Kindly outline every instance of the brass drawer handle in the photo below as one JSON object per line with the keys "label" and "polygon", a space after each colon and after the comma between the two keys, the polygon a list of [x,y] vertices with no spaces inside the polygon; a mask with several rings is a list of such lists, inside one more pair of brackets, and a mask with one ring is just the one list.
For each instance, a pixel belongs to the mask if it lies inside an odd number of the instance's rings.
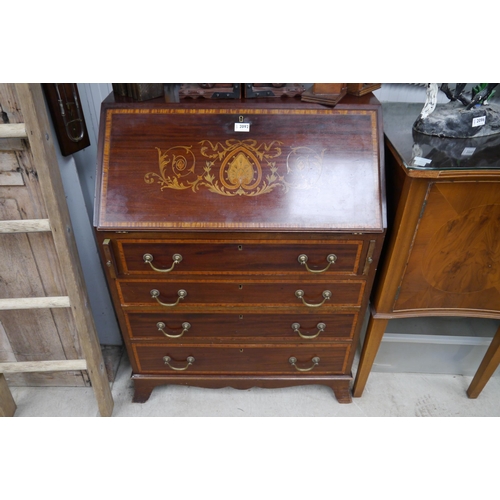
{"label": "brass drawer handle", "polygon": [[183,336],[191,327],[191,324],[187,322],[182,323],[182,327],[183,329],[181,333],[177,335],[173,335],[166,332],[164,329],[166,327],[165,323],[161,322],[158,322],[156,326],[157,326],[158,330],[162,332],[166,337],[173,338],[179,338]]}
{"label": "brass drawer handle", "polygon": [[158,290],[154,289],[153,288],[150,292],[151,296],[161,305],[167,307],[172,307],[176,306],[179,302],[179,301],[184,299],[187,295],[186,291],[182,289],[178,290],[177,295],[178,293],[178,298],[176,302],[169,304],[161,302],[158,297],[159,297],[160,293]]}
{"label": "brass drawer handle", "polygon": [[325,301],[330,299],[332,295],[332,292],[328,290],[323,291],[322,295],[323,297],[323,301],[317,304],[313,304],[307,303],[304,299],[304,295],[305,295],[303,290],[297,290],[295,293],[296,297],[302,300],[303,304],[309,307],[319,307],[323,305]]}
{"label": "brass drawer handle", "polygon": [[181,368],[180,368],[175,367],[169,364],[173,360],[168,356],[164,356],[163,359],[164,363],[172,369],[178,371],[183,371],[187,369],[195,362],[195,358],[192,356],[188,356],[186,360],[187,361],[187,365]]}
{"label": "brass drawer handle", "polygon": [[317,324],[318,331],[316,334],[312,335],[305,335],[300,332],[300,324],[298,323],[293,323],[291,326],[294,332],[298,334],[301,338],[308,339],[313,339],[319,336],[326,328],[326,324],[321,322]]}
{"label": "brass drawer handle", "polygon": [[322,273],[328,270],[330,266],[336,262],[337,258],[338,257],[334,254],[329,254],[326,259],[328,263],[328,265],[324,268],[320,270],[311,269],[307,264],[308,258],[306,254],[303,254],[299,255],[298,260],[300,264],[305,266],[307,270],[308,271],[312,273]]}
{"label": "brass drawer handle", "polygon": [[296,370],[303,372],[311,371],[313,369],[318,365],[320,361],[320,357],[313,357],[311,361],[312,361],[313,365],[311,367],[307,368],[300,368],[296,365],[297,359],[298,358],[292,357],[289,358],[289,363],[296,368]]}
{"label": "brass drawer handle", "polygon": [[173,270],[176,264],[179,264],[182,260],[182,256],[179,254],[174,254],[172,258],[173,259],[173,263],[171,267],[167,269],[160,269],[155,267],[152,263],[153,259],[153,255],[148,253],[147,253],[143,255],[143,259],[146,264],[149,264],[152,269],[158,272],[168,273],[169,272]]}

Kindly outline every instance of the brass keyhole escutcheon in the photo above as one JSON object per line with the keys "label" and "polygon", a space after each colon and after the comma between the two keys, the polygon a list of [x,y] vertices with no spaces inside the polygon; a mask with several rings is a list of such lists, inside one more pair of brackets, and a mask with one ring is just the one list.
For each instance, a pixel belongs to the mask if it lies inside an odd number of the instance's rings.
{"label": "brass keyhole escutcheon", "polygon": [[241,124],[242,122],[243,124],[244,118],[241,114],[239,117],[239,121]]}

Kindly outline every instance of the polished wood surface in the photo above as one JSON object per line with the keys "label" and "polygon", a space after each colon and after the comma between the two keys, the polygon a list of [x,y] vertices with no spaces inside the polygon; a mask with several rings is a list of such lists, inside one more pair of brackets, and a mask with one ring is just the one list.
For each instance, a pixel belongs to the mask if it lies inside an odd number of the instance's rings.
{"label": "polished wood surface", "polygon": [[[150,313],[134,312],[126,313],[127,329],[131,340],[156,340],[161,339],[174,345],[198,342],[205,338],[209,337],[213,343],[248,343],[257,339],[263,342],[291,342],[298,341],[306,343],[313,342],[334,342],[353,339],[360,317],[358,311],[335,311],[334,315],[328,311],[323,313],[312,310],[300,313],[283,310],[279,313],[265,309],[258,313],[243,309],[233,312],[170,312]],[[189,329],[183,333],[185,322],[189,323]],[[157,324],[162,322],[165,326],[160,330]],[[322,323],[323,327],[318,328]]]}
{"label": "polished wood surface", "polygon": [[406,268],[402,278],[398,296],[393,307],[394,312],[424,310],[428,313],[437,310],[445,310],[451,314],[454,308],[472,315],[492,313],[497,317],[500,305],[500,240],[498,236],[500,216],[500,179],[496,180],[442,182],[430,184],[424,202],[425,210],[414,239]]}
{"label": "polished wood surface", "polygon": [[[323,384],[332,388],[339,402],[350,403],[351,365],[385,233],[385,221],[379,104],[370,96],[349,101],[334,110],[295,99],[167,103],[160,100],[139,104],[104,101],[101,125],[98,195],[95,219],[98,243],[133,372],[136,402],[146,402],[155,386],[174,383],[206,387],[284,387],[303,384]],[[234,123],[250,125],[250,132],[234,132]],[[187,357],[194,356],[195,362],[188,365]],[[295,356],[296,367],[288,361]],[[172,359],[165,365],[165,355]]]}
{"label": "polished wood surface", "polygon": [[352,392],[354,397],[360,397],[363,392],[381,342],[388,323],[388,319],[375,319],[372,312],[370,316],[364,342],[362,348]]}
{"label": "polished wood surface", "polygon": [[[436,316],[458,316],[500,318],[500,275],[498,265],[500,258],[500,239],[498,229],[500,217],[500,157],[497,140],[478,141],[476,158],[464,157],[462,162],[451,161],[443,151],[463,151],[465,146],[472,147],[475,143],[467,143],[433,140],[431,148],[427,143],[432,139],[422,138],[419,134],[411,136],[411,128],[400,127],[386,130],[386,172],[388,183],[389,231],[372,297],[372,311],[353,389],[353,396],[361,396],[389,319],[401,317]],[[415,159],[408,144],[413,144],[413,150],[431,160],[429,169],[414,168]],[[492,362],[484,362],[489,367],[482,371],[491,374]]]}
{"label": "polished wood surface", "polygon": [[[382,187],[379,166],[380,137],[378,131],[380,118],[375,98],[352,98],[352,104],[331,108],[303,103],[295,99],[266,100],[252,99],[234,102],[220,101],[168,104],[149,101],[141,105],[105,102],[101,116],[99,176],[96,217],[95,223],[99,229],[262,230],[302,231],[323,230],[352,231],[361,230],[382,231],[384,211],[379,194]],[[249,126],[249,132],[235,132],[234,127],[241,124]]]}
{"label": "polished wood surface", "polygon": [[[310,306],[318,309],[336,306],[360,306],[363,297],[366,284],[365,280],[326,280],[322,282],[301,280],[288,281],[275,279],[271,281],[242,279],[236,281],[232,279],[193,280],[188,279],[165,282],[151,279],[147,281],[131,280],[121,280],[118,285],[118,292],[123,307],[145,306],[154,307],[158,310],[165,309],[150,293],[152,289],[159,290],[158,301],[170,304],[177,300],[179,290],[184,290],[188,293],[175,308],[180,309],[199,305],[216,306],[222,303],[226,306],[293,306],[307,310]],[[304,294],[303,300],[296,295],[296,290],[302,290]],[[331,298],[325,300],[323,292],[331,292]]]}
{"label": "polished wood surface", "polygon": [[[269,374],[294,374],[300,372],[288,361],[291,357],[295,357],[297,367],[304,370],[311,369],[300,373],[306,377],[310,374],[344,374],[347,357],[352,343],[330,345],[317,344],[311,347],[302,345],[294,345],[280,346],[247,344],[214,346],[206,344],[177,347],[160,344],[147,344],[135,343],[133,347],[139,364],[139,371],[146,374],[167,373],[175,371],[164,363],[164,356],[168,356],[172,359],[171,364],[175,368],[183,368],[187,366],[187,358],[192,355],[196,360],[186,369],[186,373],[223,374],[227,373],[236,375],[262,373]],[[316,357],[320,357],[319,363],[315,366],[311,360]]]}
{"label": "polished wood surface", "polygon": [[[148,239],[144,240],[116,240],[121,273],[130,276],[140,274],[170,277],[181,274],[271,274],[275,275],[301,273],[305,276],[328,276],[342,274],[353,275],[358,274],[363,247],[363,240],[325,240],[305,242],[301,240],[287,240],[270,242],[266,240],[224,240],[223,235],[221,240],[210,241],[199,239],[187,242],[183,240]],[[162,274],[163,270],[171,268],[174,254],[182,255],[182,260],[169,274]],[[320,271],[328,267],[327,272],[321,273],[308,272],[307,268],[297,259],[303,254],[307,256],[307,265],[314,271]],[[153,256],[152,264],[160,271],[156,271],[144,259],[145,253]],[[335,262],[329,267],[327,257],[331,254],[335,255]]]}
{"label": "polished wood surface", "polygon": [[469,398],[473,399],[477,398],[489,380],[500,364],[500,327],[496,333],[482,361],[467,390],[467,394]]}

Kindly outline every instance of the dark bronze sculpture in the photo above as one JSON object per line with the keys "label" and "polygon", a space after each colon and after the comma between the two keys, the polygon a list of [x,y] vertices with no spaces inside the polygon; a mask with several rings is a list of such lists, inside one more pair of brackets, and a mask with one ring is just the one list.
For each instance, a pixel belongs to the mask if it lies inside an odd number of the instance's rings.
{"label": "dark bronze sculpture", "polygon": [[[466,84],[457,84],[452,90],[447,83],[439,84],[427,84],[427,99],[421,112],[413,126],[414,130],[422,134],[441,137],[460,138],[466,138],[486,136],[500,133],[500,107],[488,101],[493,97],[498,83],[479,84],[470,91],[465,90]],[[437,107],[437,95],[441,90],[450,101]]]}

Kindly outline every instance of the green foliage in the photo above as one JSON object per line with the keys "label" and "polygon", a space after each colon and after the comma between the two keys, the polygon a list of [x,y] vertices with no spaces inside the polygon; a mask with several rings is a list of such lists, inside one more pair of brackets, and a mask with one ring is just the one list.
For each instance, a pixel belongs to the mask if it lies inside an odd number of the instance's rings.
{"label": "green foliage", "polygon": [[[488,84],[486,83],[482,83],[472,88],[472,98],[473,98],[480,92],[486,88]],[[495,93],[495,90],[492,90],[489,95],[485,98],[483,102],[487,101],[493,97]]]}

